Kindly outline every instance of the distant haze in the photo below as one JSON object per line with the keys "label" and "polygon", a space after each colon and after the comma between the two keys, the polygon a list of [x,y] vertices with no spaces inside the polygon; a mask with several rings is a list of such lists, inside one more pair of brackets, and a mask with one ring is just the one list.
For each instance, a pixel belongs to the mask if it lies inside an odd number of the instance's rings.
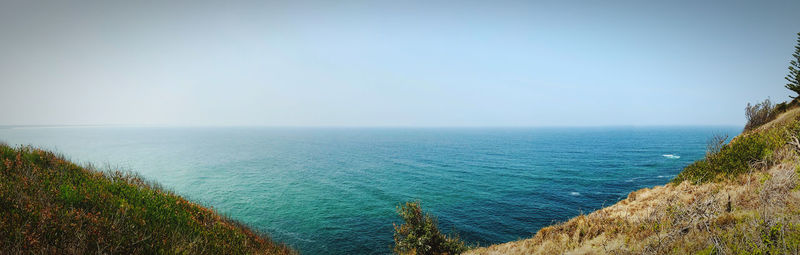
{"label": "distant haze", "polygon": [[592,126],[615,125],[744,125],[744,104],[771,97],[775,101],[789,99],[783,78],[800,26],[800,1],[718,1],[625,1],[233,1],[8,1],[0,1],[0,125],[75,125],[296,126]]}

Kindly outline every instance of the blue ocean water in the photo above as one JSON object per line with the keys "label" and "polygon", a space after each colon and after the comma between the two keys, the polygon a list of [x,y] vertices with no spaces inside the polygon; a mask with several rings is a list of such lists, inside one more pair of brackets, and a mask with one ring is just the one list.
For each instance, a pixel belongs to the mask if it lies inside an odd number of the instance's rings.
{"label": "blue ocean water", "polygon": [[740,127],[645,127],[589,128],[164,128],[122,127],[8,127],[0,129],[0,140],[12,145],[29,144],[61,152],[74,161],[135,171],[186,197],[206,205],[269,234],[276,240],[288,243],[305,254],[389,254],[392,241],[392,222],[399,222],[394,208],[403,201],[420,200],[424,208],[438,216],[442,230],[455,231],[468,242],[484,245],[511,241],[528,237],[544,226],[615,203],[633,190],[666,183],[687,165],[703,156],[707,139],[714,133],[738,134]]}

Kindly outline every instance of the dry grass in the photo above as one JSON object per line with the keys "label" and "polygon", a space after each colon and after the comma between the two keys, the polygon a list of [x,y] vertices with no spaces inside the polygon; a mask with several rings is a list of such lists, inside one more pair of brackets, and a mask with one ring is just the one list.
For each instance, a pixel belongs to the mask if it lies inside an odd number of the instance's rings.
{"label": "dry grass", "polygon": [[678,185],[670,184],[632,192],[629,197],[612,206],[604,208],[588,215],[581,215],[566,222],[541,229],[533,238],[476,249],[464,254],[666,254],[684,254],[706,251],[724,254],[772,251],[772,254],[798,254],[800,241],[800,218],[798,212],[800,201],[800,192],[797,188],[798,180],[795,161],[778,165],[765,172],[752,173],[726,182],[695,185],[685,182]]}
{"label": "dry grass", "polygon": [[[800,168],[799,146],[791,142],[770,153],[769,157],[751,165],[748,172],[711,182],[701,183],[686,181],[632,191],[627,198],[613,205],[586,215],[581,215],[566,222],[543,228],[531,238],[472,250],[464,254],[688,254],[692,253],[709,254],[800,254],[800,191],[798,175]],[[793,109],[760,128],[776,127],[797,119],[800,114],[800,109]]]}

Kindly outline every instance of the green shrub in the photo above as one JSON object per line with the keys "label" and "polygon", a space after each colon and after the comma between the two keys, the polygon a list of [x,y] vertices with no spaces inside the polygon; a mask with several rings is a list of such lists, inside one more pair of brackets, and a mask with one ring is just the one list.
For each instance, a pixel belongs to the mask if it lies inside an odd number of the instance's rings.
{"label": "green shrub", "polygon": [[438,223],[436,218],[428,213],[423,212],[419,202],[406,202],[403,206],[398,206],[397,212],[405,222],[403,225],[394,225],[394,237],[395,245],[393,248],[394,252],[400,254],[459,254],[467,250],[467,246],[457,237],[449,236],[442,234],[438,228]]}
{"label": "green shrub", "polygon": [[772,111],[771,116],[776,117],[781,114],[789,110],[797,107],[800,106],[800,100],[799,102],[797,98],[787,102],[782,102],[778,104],[775,105]]}
{"label": "green shrub", "polygon": [[800,129],[797,121],[793,121],[786,125],[775,127],[759,132],[740,135],[729,144],[724,146],[715,153],[708,153],[706,157],[702,160],[697,161],[685,168],[672,182],[677,183],[687,180],[697,183],[712,181],[722,178],[728,178],[737,176],[740,174],[748,172],[752,165],[763,162],[770,157],[777,150],[787,144],[789,134],[797,134]]}
{"label": "green shrub", "polygon": [[[785,102],[781,102],[774,107],[772,115],[778,116],[780,113],[786,112],[789,108],[790,110],[790,103]],[[794,100],[791,102],[795,102]]]}

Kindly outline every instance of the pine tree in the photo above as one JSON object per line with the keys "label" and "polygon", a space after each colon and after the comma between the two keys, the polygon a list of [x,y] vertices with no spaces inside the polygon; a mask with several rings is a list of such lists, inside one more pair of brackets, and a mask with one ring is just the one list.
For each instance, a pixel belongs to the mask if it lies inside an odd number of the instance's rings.
{"label": "pine tree", "polygon": [[800,95],[800,33],[798,33],[798,38],[797,40],[798,44],[795,48],[795,52],[792,55],[793,59],[790,62],[789,70],[789,74],[784,78],[789,82],[784,86],[788,89],[798,94],[799,95],[791,98],[798,98]]}

